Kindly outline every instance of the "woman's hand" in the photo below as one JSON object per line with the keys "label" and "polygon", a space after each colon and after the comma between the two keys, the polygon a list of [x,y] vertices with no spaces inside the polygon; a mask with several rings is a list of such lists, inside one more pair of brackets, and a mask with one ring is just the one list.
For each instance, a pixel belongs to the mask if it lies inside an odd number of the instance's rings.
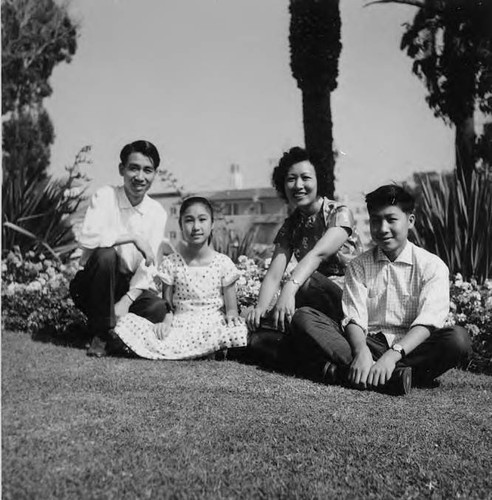
{"label": "woman's hand", "polygon": [[273,310],[273,320],[275,328],[276,328],[283,332],[287,326],[290,322],[295,312],[295,292],[291,291],[288,282],[282,290],[282,291]]}
{"label": "woman's hand", "polygon": [[159,340],[164,340],[167,335],[168,335],[171,328],[172,321],[173,317],[173,313],[172,312],[168,312],[165,317],[163,322],[154,325],[154,330],[156,335]]}
{"label": "woman's hand", "polygon": [[256,331],[260,325],[261,319],[265,316],[267,309],[259,306],[256,306],[254,309],[250,310],[247,316],[246,321],[247,326],[249,331]]}

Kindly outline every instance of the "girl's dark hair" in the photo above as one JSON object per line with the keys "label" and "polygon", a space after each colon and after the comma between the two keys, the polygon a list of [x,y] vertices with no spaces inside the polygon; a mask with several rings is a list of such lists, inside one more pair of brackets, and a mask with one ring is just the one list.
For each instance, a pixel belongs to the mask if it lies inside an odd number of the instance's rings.
{"label": "girl's dark hair", "polygon": [[150,142],[145,140],[138,140],[126,145],[122,149],[120,153],[120,160],[122,164],[126,164],[129,156],[133,153],[140,153],[152,160],[154,168],[157,169],[160,163],[160,157],[156,147]]}
{"label": "girl's dark hair", "polygon": [[195,204],[201,204],[206,207],[210,214],[212,222],[214,221],[214,211],[213,207],[211,203],[207,198],[199,196],[190,196],[185,198],[182,203],[180,208],[179,215],[179,221],[181,225],[181,219],[186,209]]}
{"label": "girl's dark hair", "polygon": [[366,195],[365,199],[368,211],[370,213],[381,208],[389,206],[398,205],[404,212],[409,214],[414,211],[415,203],[414,197],[410,193],[400,186],[393,184],[391,185],[383,185],[372,192]]}
{"label": "girl's dark hair", "polygon": [[320,196],[326,196],[328,192],[327,173],[324,169],[319,167],[318,164],[306,150],[300,147],[294,147],[284,153],[278,164],[274,169],[272,175],[272,184],[282,199],[287,200],[287,197],[285,191],[285,181],[289,169],[294,165],[301,162],[306,161],[310,162],[313,166],[315,171],[317,182],[317,194]]}

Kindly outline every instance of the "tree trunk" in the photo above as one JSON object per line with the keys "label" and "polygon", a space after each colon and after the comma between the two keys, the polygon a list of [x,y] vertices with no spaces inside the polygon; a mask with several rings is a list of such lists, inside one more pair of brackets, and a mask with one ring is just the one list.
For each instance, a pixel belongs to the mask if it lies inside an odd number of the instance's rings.
{"label": "tree trunk", "polygon": [[303,104],[303,114],[305,145],[308,152],[311,156],[316,164],[326,171],[327,194],[330,198],[334,198],[334,164],[331,101],[331,93],[328,87],[318,86],[314,88],[302,88]]}
{"label": "tree trunk", "polygon": [[464,179],[467,192],[471,183],[472,173],[475,168],[475,148],[476,136],[474,120],[474,116],[470,116],[459,122],[456,122],[455,151],[456,155],[456,166],[458,174],[458,178]]}

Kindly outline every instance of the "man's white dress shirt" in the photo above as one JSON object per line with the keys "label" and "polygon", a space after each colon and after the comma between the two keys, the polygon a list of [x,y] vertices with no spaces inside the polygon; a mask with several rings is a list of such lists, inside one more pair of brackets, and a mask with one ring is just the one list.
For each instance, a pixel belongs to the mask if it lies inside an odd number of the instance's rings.
{"label": "man's white dress shirt", "polygon": [[378,247],[365,252],[351,261],[347,268],[342,302],[344,315],[342,326],[344,327],[351,322],[360,326],[366,334],[374,334],[380,332],[384,334],[390,346],[399,341],[411,327],[418,325],[434,328],[442,328],[449,312],[449,271],[444,262],[437,256],[408,242],[402,252],[393,263]]}
{"label": "man's white dress shirt", "polygon": [[[130,234],[137,234],[147,241],[156,256],[160,245],[163,240],[167,214],[163,207],[156,201],[145,195],[140,205],[132,206],[122,186],[117,187],[106,186],[101,188],[91,197],[90,204],[86,213],[78,241],[83,250],[80,263],[84,266],[94,249],[101,247],[112,247],[117,240],[122,236]],[[132,242],[114,247],[120,258],[120,272],[132,275],[129,292],[130,297],[134,300],[140,294],[139,290],[156,289],[153,280],[153,270],[145,265],[143,257]]]}

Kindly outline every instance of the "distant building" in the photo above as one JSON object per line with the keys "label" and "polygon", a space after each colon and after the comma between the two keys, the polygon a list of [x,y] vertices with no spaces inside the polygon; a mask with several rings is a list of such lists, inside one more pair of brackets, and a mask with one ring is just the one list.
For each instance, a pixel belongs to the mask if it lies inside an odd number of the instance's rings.
{"label": "distant building", "polygon": [[369,221],[369,216],[368,214],[364,196],[361,192],[361,194],[354,196],[343,195],[339,197],[339,201],[347,206],[352,211],[356,224],[357,230],[364,248],[368,248],[371,244],[372,239],[370,234]]}
{"label": "distant building", "polygon": [[[252,227],[257,228],[255,242],[260,244],[271,245],[277,232],[287,215],[287,205],[278,196],[274,188],[265,188],[233,189],[192,193],[208,198],[214,206],[217,221],[226,223],[237,236],[243,235]],[[168,213],[168,220],[166,228],[166,235],[172,243],[180,239],[179,216],[179,208],[181,201],[181,194],[175,190],[170,189],[160,192],[154,188],[149,196],[161,203]]]}

